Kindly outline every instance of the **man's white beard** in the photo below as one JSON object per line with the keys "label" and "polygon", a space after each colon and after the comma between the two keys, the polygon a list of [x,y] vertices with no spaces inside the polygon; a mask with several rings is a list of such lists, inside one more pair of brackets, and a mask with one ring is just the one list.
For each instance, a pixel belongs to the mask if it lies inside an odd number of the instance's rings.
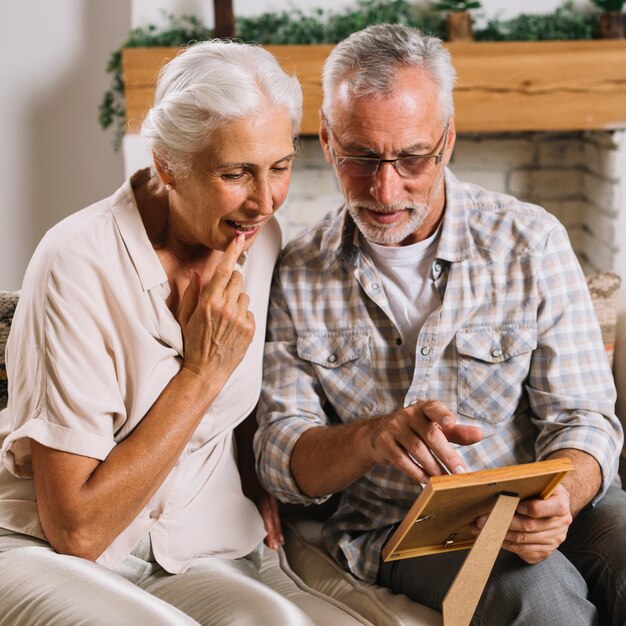
{"label": "man's white beard", "polygon": [[[360,231],[367,240],[382,245],[388,245],[399,244],[416,231],[423,223],[429,212],[429,206],[423,203],[397,204],[385,205],[372,201],[364,200],[352,204],[348,203],[348,210]],[[367,210],[383,213],[392,213],[405,210],[408,214],[408,220],[403,219],[401,223],[382,224],[374,223],[372,219],[362,214]]]}

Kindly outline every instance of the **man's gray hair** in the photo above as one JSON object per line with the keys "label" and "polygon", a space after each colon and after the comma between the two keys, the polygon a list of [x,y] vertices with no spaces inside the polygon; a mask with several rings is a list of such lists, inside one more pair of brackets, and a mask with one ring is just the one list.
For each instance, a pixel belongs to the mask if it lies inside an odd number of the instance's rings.
{"label": "man's gray hair", "polygon": [[442,115],[445,120],[455,111],[452,93],[456,82],[456,71],[451,62],[451,56],[439,38],[422,34],[419,30],[398,24],[381,24],[368,27],[351,35],[335,47],[325,62],[323,72],[323,89],[324,93],[323,112],[328,118],[333,98],[340,83],[347,81],[350,93],[356,96],[383,95],[391,92],[398,69],[405,67],[416,67],[424,69],[432,79],[437,87]]}
{"label": "man's gray hair", "polygon": [[218,40],[212,40],[192,45],[163,67],[158,77],[155,100],[142,125],[141,133],[160,161],[172,171],[181,174],[189,172],[193,155],[210,146],[212,131],[229,122],[258,112],[267,101],[271,106],[284,108],[292,120],[294,137],[298,133],[302,115],[302,92],[297,78],[286,74],[271,53],[258,46]]}

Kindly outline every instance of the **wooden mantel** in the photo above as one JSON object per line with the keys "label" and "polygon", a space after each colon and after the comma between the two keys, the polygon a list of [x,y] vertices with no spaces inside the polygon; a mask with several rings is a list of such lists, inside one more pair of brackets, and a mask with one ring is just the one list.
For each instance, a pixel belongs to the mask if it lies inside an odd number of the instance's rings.
{"label": "wooden mantel", "polygon": [[[493,42],[448,44],[459,77],[455,95],[457,131],[464,132],[548,131],[595,130],[626,127],[626,41],[596,40],[592,41],[544,42]],[[136,132],[153,98],[154,79],[160,67],[178,52],[173,48],[129,48],[123,50],[123,68],[126,91],[127,121],[128,132]],[[321,66],[333,45],[304,45],[300,46],[267,46],[287,71],[296,73],[303,87],[305,98],[302,133],[306,135],[316,134],[318,129],[318,112],[321,102]]]}

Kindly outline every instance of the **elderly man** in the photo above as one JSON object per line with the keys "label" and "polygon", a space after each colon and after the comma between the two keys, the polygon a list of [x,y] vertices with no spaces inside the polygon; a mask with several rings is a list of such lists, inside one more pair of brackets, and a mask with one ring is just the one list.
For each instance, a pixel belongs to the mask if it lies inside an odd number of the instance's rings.
{"label": "elderly man", "polygon": [[[465,555],[464,551],[383,563],[380,549],[430,476],[483,469],[558,457],[569,457],[575,468],[548,500],[531,499],[520,503],[475,616],[484,624],[557,624],[626,623],[626,493],[614,485],[623,432],[614,414],[615,391],[584,278],[562,225],[541,208],[458,181],[447,168],[456,138],[452,93],[456,74],[442,42],[400,25],[375,25],[353,35],[335,48],[324,67],[324,101],[321,116],[321,144],[345,197],[345,205],[286,247],[274,278],[265,366],[265,389],[258,409],[257,468],[265,484],[283,501],[318,504],[339,491],[341,503],[324,528],[325,543],[334,557],[356,576],[374,581],[438,609]],[[477,519],[474,530],[477,534],[486,520]]]}

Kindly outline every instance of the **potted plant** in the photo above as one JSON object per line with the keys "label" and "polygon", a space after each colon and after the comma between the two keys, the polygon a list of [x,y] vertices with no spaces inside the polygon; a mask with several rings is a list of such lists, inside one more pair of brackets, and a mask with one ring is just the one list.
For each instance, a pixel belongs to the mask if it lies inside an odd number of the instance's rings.
{"label": "potted plant", "polygon": [[623,9],[626,0],[592,0],[595,6],[601,10],[599,21],[599,33],[601,38],[608,39],[615,39],[624,38],[625,34],[625,25]]}
{"label": "potted plant", "polygon": [[474,9],[481,8],[481,3],[477,0],[441,0],[432,4],[434,9],[441,11],[447,11],[447,29],[449,41],[473,41],[472,20],[469,10]]}
{"label": "potted plant", "polygon": [[[492,132],[568,130],[590,130],[622,125],[626,115],[626,39],[589,41],[597,37],[598,14],[575,10],[569,1],[552,13],[541,15],[520,15],[512,19],[491,19],[485,28],[475,30],[476,44],[447,43],[459,75],[455,99],[458,105],[457,128],[464,132]],[[414,2],[407,0],[356,0],[355,7],[338,12],[316,9],[305,14],[299,8],[236,19],[236,37],[266,46],[289,71],[297,74],[304,90],[304,113],[301,133],[307,135],[316,134],[319,126],[318,112],[322,97],[320,76],[323,62],[336,42],[371,23],[394,22],[414,26],[425,32],[445,38],[445,18],[429,4],[417,10]],[[169,17],[161,27],[150,25],[133,30],[122,47],[112,53],[107,71],[112,74],[111,88],[105,93],[100,109],[100,122],[103,128],[116,127],[115,142],[119,145],[123,132],[136,133],[153,97],[155,77],[160,67],[190,41],[200,41],[214,35],[194,17]],[[569,96],[573,89],[578,95],[573,101]]]}

